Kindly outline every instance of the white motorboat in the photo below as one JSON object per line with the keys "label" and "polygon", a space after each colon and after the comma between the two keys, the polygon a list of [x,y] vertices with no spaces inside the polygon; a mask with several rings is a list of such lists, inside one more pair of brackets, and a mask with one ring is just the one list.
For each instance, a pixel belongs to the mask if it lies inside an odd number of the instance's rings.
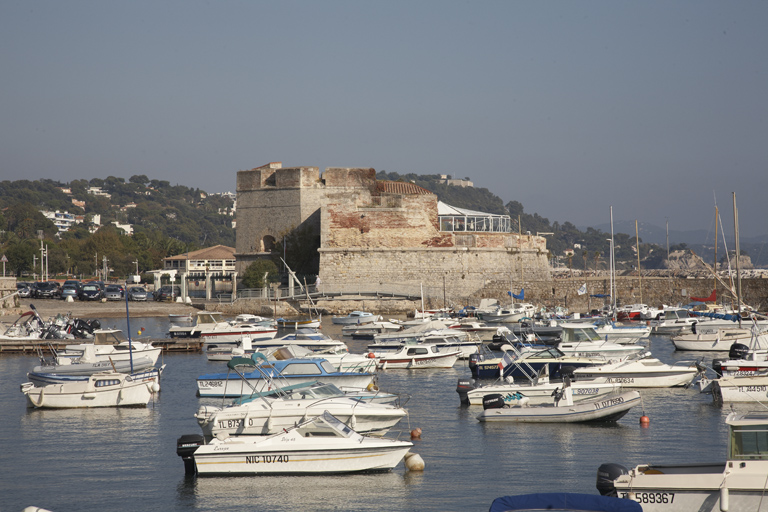
{"label": "white motorboat", "polygon": [[372,340],[376,334],[401,331],[403,328],[402,324],[389,321],[375,321],[360,325],[346,325],[342,327],[342,336],[350,336],[354,339],[368,339]]}
{"label": "white motorboat", "polygon": [[391,470],[406,456],[413,444],[409,441],[401,441],[387,438],[362,436],[329,413],[325,413],[282,432],[267,437],[253,436],[235,436],[221,440],[215,438],[207,444],[202,444],[202,436],[182,436],[177,442],[177,454],[184,460],[186,472],[202,475],[323,474],[348,473]]}
{"label": "white motorboat", "polygon": [[432,320],[421,325],[408,328],[401,331],[374,335],[374,343],[368,345],[367,349],[378,357],[401,351],[402,345],[410,345],[424,343],[431,343],[437,345],[441,351],[455,349],[460,349],[460,358],[468,358],[479,351],[481,343],[478,339],[471,339],[467,333],[453,329],[448,328],[444,322],[437,320]]}
{"label": "white motorboat", "polygon": [[554,402],[550,404],[530,405],[524,402],[520,405],[509,406],[500,394],[492,395],[486,395],[483,400],[484,411],[476,417],[480,422],[502,422],[567,423],[601,421],[616,421],[624,416],[631,408],[641,404],[640,394],[636,391],[630,391],[602,397],[595,400],[585,400],[574,403],[570,384],[566,378],[561,389],[554,395]]}
{"label": "white motorboat", "polygon": [[438,368],[450,368],[454,366],[462,351],[455,347],[441,347],[433,343],[421,343],[412,345],[402,345],[396,352],[385,352],[378,356],[379,361],[377,366],[381,369],[415,369]]}
{"label": "white motorboat", "polygon": [[228,372],[203,375],[197,378],[198,395],[210,397],[229,397],[236,398],[267,390],[273,380],[283,387],[293,384],[314,381],[334,384],[339,387],[366,388],[372,386],[376,374],[372,372],[339,372],[327,360],[316,358],[299,358],[268,361],[263,354],[257,353],[250,358],[233,358],[227,364]]}
{"label": "white motorboat", "polygon": [[277,333],[277,327],[269,322],[264,322],[262,318],[251,315],[239,317],[243,319],[248,317],[251,321],[225,321],[221,312],[200,311],[197,315],[195,324],[191,326],[187,325],[172,325],[169,329],[169,338],[185,338],[202,339],[206,349],[214,345],[218,346],[225,345],[236,345],[243,336],[249,336],[253,341],[269,340],[275,337]]}
{"label": "white motorboat", "polygon": [[[520,382],[511,378],[507,380],[500,379],[490,384],[480,385],[473,379],[459,379],[456,390],[460,397],[461,402],[473,405],[482,405],[484,397],[488,395],[500,395],[506,405],[521,405],[525,403],[531,405],[550,403],[555,392],[563,387],[563,382],[552,382],[544,370],[541,375],[526,381],[524,378]],[[589,381],[584,382],[570,381],[574,401],[579,401],[587,399],[595,399],[602,396],[621,391],[621,384]]]}
{"label": "white motorboat", "polygon": [[96,329],[94,333],[94,338],[87,343],[66,345],[64,352],[58,352],[56,358],[57,364],[67,364],[66,359],[75,360],[80,360],[88,349],[93,347],[93,361],[110,362],[123,362],[128,361],[132,358],[136,360],[143,357],[148,357],[152,361],[150,366],[154,366],[157,362],[162,349],[154,346],[148,341],[128,340],[120,329]]}
{"label": "white motorboat", "polygon": [[653,333],[661,335],[676,335],[685,332],[691,332],[696,324],[701,321],[686,308],[665,308],[659,317],[650,321],[650,326]]}
{"label": "white motorboat", "polygon": [[741,413],[732,412],[724,419],[729,428],[727,455],[727,460],[713,463],[653,464],[641,464],[629,470],[617,464],[602,464],[597,471],[597,487],[601,494],[615,496],[640,502],[644,512],[681,512],[698,511],[702,512],[741,511],[768,511],[768,500],[766,496],[766,476],[768,472],[768,453],[765,448],[768,444],[768,412],[764,411]]}
{"label": "white motorboat", "polygon": [[768,373],[764,373],[753,375],[723,375],[711,381],[711,389],[714,401],[718,403],[740,402],[755,403],[764,403],[768,402]]}
{"label": "white motorboat", "polygon": [[692,332],[673,336],[671,340],[677,350],[706,351],[728,351],[734,343],[749,344],[752,338],[752,333],[750,329],[728,328],[716,328],[711,331],[703,331],[697,328],[697,332]]}
{"label": "white motorboat", "polygon": [[651,356],[650,352],[646,352],[642,357],[627,359],[595,366],[577,368],[572,371],[577,381],[595,380],[599,382],[619,383],[626,387],[640,388],[653,387],[669,387],[688,386],[705,369],[695,362],[678,361],[673,365],[666,364]]}
{"label": "white motorboat", "polygon": [[525,318],[531,319],[536,314],[537,310],[533,304],[527,303],[515,303],[508,306],[500,307],[493,311],[486,313],[479,314],[480,319],[487,323],[515,323]]}
{"label": "white motorboat", "polygon": [[332,323],[339,325],[360,325],[376,321],[380,321],[381,317],[372,313],[363,311],[351,311],[348,315],[332,317]]}
{"label": "white motorboat", "polygon": [[558,349],[567,355],[579,357],[603,357],[609,359],[621,358],[637,354],[646,350],[646,346],[634,344],[620,344],[605,340],[597,333],[596,328],[592,325],[581,323],[560,323],[562,341],[557,345]]}
{"label": "white motorboat", "polygon": [[286,345],[275,347],[252,347],[245,339],[242,345],[226,353],[223,348],[219,351],[208,350],[207,355],[209,361],[227,361],[235,357],[249,357],[259,351],[270,360],[283,360],[293,358],[318,358],[326,360],[339,371],[358,371],[371,372],[376,370],[378,359],[370,353],[360,354],[350,353],[345,347],[333,346],[323,350],[314,351],[300,345]]}
{"label": "white motorboat", "polygon": [[316,329],[321,327],[322,320],[319,316],[318,318],[298,319],[291,319],[279,318],[276,320],[278,327],[285,329],[302,329],[307,328],[312,329]]}
{"label": "white motorboat", "polygon": [[58,384],[51,384],[43,386],[36,386],[31,382],[21,383],[21,392],[26,396],[29,407],[42,408],[82,408],[105,407],[127,407],[146,406],[155,391],[159,391],[159,386],[154,379],[146,380],[135,379],[130,375],[114,372],[100,372],[89,376],[86,380],[79,380]]}
{"label": "white motorboat", "polygon": [[146,369],[155,366],[152,357],[146,356],[135,356],[132,361],[130,359],[110,360],[96,357],[96,347],[92,344],[84,344],[82,354],[78,357],[54,357],[53,362],[41,358],[41,364],[33,368],[31,373],[38,374],[54,374],[64,376],[85,376],[104,371],[115,371],[121,373],[129,373]]}
{"label": "white motorboat", "polygon": [[449,328],[458,330],[469,333],[476,336],[481,340],[490,341],[497,332],[499,328],[498,326],[488,325],[484,322],[470,318],[466,318],[459,320],[461,321],[448,325]]}
{"label": "white motorboat", "polygon": [[652,329],[646,324],[626,325],[615,322],[605,321],[605,319],[601,319],[594,322],[593,325],[599,337],[607,341],[619,344],[635,344],[649,337]]}
{"label": "white motorboat", "polygon": [[236,435],[267,435],[276,433],[328,411],[350,427],[361,433],[383,435],[403,418],[407,413],[403,408],[388,404],[369,402],[348,396],[332,384],[308,383],[284,388],[277,387],[272,393],[239,399],[229,406],[221,408],[203,405],[198,410],[195,416],[206,438]]}

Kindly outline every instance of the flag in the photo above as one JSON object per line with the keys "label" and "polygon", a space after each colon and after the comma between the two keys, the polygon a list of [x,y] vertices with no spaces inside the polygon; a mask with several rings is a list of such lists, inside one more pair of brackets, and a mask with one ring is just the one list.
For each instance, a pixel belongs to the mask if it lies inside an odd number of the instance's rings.
{"label": "flag", "polygon": [[586,294],[587,292],[587,286],[585,282],[578,290],[578,294],[581,295]]}

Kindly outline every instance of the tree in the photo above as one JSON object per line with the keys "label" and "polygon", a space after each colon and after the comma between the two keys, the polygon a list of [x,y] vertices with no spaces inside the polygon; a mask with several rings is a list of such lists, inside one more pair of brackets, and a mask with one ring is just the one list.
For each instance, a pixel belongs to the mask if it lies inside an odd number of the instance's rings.
{"label": "tree", "polygon": [[277,266],[270,260],[265,259],[256,261],[250,264],[243,273],[242,284],[243,288],[262,288],[265,286],[264,277],[265,272],[268,273],[267,278],[267,282],[277,282],[281,278],[279,278]]}
{"label": "tree", "polygon": [[149,183],[149,178],[145,175],[134,175],[129,178],[129,182],[143,185]]}

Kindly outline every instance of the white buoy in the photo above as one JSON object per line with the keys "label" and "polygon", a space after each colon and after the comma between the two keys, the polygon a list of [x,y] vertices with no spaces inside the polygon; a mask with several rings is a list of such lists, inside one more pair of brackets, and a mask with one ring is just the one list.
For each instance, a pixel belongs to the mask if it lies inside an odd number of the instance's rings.
{"label": "white buoy", "polygon": [[405,456],[405,466],[407,470],[412,471],[423,471],[425,466],[423,459],[417,454],[412,452],[408,452]]}
{"label": "white buoy", "polygon": [[723,512],[728,512],[729,508],[729,489],[726,487],[720,487],[720,510]]}
{"label": "white buoy", "polygon": [[151,389],[152,393],[158,393],[160,390],[160,386],[158,382],[156,381],[154,381],[151,386]]}

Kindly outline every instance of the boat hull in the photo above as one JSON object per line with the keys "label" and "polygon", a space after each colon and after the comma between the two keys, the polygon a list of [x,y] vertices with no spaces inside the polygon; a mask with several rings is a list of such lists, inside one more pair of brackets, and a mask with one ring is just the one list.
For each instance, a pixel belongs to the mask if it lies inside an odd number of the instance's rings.
{"label": "boat hull", "polygon": [[[97,377],[84,381],[76,381],[59,384],[53,384],[40,387],[28,383],[22,384],[21,389],[26,396],[28,407],[41,408],[85,408],[108,407],[145,407],[151,398],[152,392],[151,387],[153,382],[141,381],[130,381],[106,375]],[[113,382],[119,380],[116,384],[99,385],[100,380]]]}
{"label": "boat hull", "polygon": [[641,400],[639,392],[631,391],[612,396],[607,396],[597,401],[577,402],[572,405],[559,406],[509,407],[485,410],[476,418],[482,422],[498,422],[567,423],[601,421],[616,421],[625,415],[632,408],[640,404]]}
{"label": "boat hull", "polygon": [[711,387],[714,401],[719,403],[732,402],[761,403],[766,401],[766,397],[768,393],[768,376],[724,376],[712,381]]}
{"label": "boat hull", "polygon": [[[552,383],[537,385],[523,385],[507,384],[483,386],[467,392],[465,401],[472,405],[482,405],[483,397],[490,394],[501,394],[504,401],[511,405],[518,405],[523,399],[527,399],[529,404],[534,405],[552,403],[552,394],[557,388],[562,388],[563,383]],[[621,392],[621,384],[610,383],[578,382],[572,382],[571,385],[574,401],[591,400],[610,394]]]}
{"label": "boat hull", "polygon": [[381,369],[416,369],[439,368],[452,368],[460,357],[458,352],[443,354],[432,354],[427,357],[411,357],[394,355],[390,356],[385,356],[381,358],[378,366]]}

